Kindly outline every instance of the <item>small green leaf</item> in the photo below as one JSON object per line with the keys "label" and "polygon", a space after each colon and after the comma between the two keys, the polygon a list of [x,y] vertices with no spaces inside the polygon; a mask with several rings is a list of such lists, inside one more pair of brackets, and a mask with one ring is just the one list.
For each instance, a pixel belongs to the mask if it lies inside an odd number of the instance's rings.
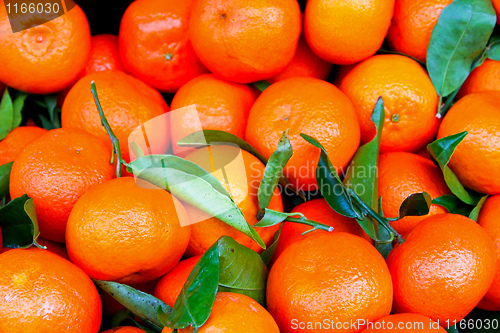
{"label": "small green leaf", "polygon": [[314,138],[305,134],[301,133],[301,137],[317,148],[321,149],[321,153],[316,171],[316,177],[319,188],[325,199],[332,209],[333,209],[338,213],[347,217],[358,218],[359,216],[358,212],[354,209],[351,199],[347,193],[345,188],[336,171],[328,157],[327,153],[323,146]]}
{"label": "small green leaf", "polygon": [[177,198],[228,224],[254,240],[263,248],[265,248],[265,244],[252,226],[247,222],[238,206],[234,203],[229,194],[216,178],[197,165],[182,158],[170,155],[149,155],[132,161],[129,165],[136,176],[170,192]]}
{"label": "small green leaf", "polygon": [[5,89],[2,99],[0,103],[0,140],[4,139],[12,129],[14,129],[13,125],[14,119],[14,111],[12,101],[8,89]]}
{"label": "small green leaf", "polygon": [[32,199],[28,197],[25,193],[23,196],[14,199],[4,206],[0,208],[0,226],[3,238],[3,246],[10,248],[27,248],[33,245],[40,247],[36,241],[39,235],[39,232],[35,208]]}
{"label": "small green leaf", "polygon": [[196,329],[202,326],[208,319],[216,296],[219,279],[219,242],[215,242],[203,255],[194,267],[189,276],[181,291],[171,312],[166,313],[159,306],[157,314],[162,325],[174,329],[181,329],[190,326]]}
{"label": "small green leaf", "polygon": [[[181,147],[188,147],[201,148],[210,145],[223,145],[234,144],[258,158],[265,166],[269,161],[253,147],[249,143],[233,134],[227,132],[216,130],[202,130],[191,134],[179,140],[177,144]],[[294,188],[285,176],[282,176],[279,182],[283,187],[297,195],[305,201],[304,195],[301,191]]]}
{"label": "small green leaf", "polygon": [[262,181],[261,181],[258,192],[258,198],[260,209],[262,212],[268,207],[273,197],[279,181],[283,174],[283,169],[293,154],[292,147],[289,141],[288,134],[288,128],[283,134],[278,144],[277,148],[270,157],[267,163]]}
{"label": "small green leaf", "polygon": [[161,300],[151,295],[124,284],[117,283],[111,281],[93,280],[98,286],[126,308],[130,310],[134,314],[141,318],[157,332],[161,332],[163,325],[157,317],[158,308],[162,309],[165,312],[170,312],[171,308]]}
{"label": "small green leaf", "polygon": [[495,11],[490,0],[455,0],[443,9],[432,32],[427,54],[427,68],[436,91],[441,97],[445,97],[459,89],[471,71],[472,63],[481,53],[485,47],[496,23]]}
{"label": "small green leaf", "polygon": [[480,198],[476,195],[467,191],[450,168],[447,166],[458,145],[466,136],[468,132],[462,132],[457,134],[451,135],[437,140],[428,145],[427,148],[431,158],[438,164],[443,173],[445,181],[452,193],[464,202],[471,205],[476,205],[479,201]]}
{"label": "small green leaf", "polygon": [[216,145],[235,144],[244,150],[250,153],[259,159],[263,164],[267,164],[267,159],[262,155],[246,141],[238,137],[233,134],[227,132],[216,130],[202,130],[191,134],[183,138],[178,141],[178,145],[181,147],[189,147],[200,148],[205,147],[209,145]]}
{"label": "small green leaf", "polygon": [[261,92],[262,92],[266,89],[272,84],[266,81],[258,81],[253,83],[254,87],[255,87]]}
{"label": "small green leaf", "polygon": [[277,247],[283,224],[281,224],[278,230],[275,234],[273,238],[273,242],[267,249],[263,251],[260,255],[263,261],[266,265],[269,265],[273,257]]}
{"label": "small green leaf", "polygon": [[[376,211],[378,198],[378,178],[377,170],[383,126],[385,119],[385,112],[382,97],[379,97],[372,113],[371,120],[374,124],[376,128],[376,136],[369,142],[359,148],[355,154],[349,166],[344,183],[346,187],[352,189],[365,203]],[[384,228],[378,228],[379,235],[377,235],[374,223],[370,217],[365,217],[357,222],[367,234],[373,239],[386,239],[390,236]]]}
{"label": "small green leaf", "polygon": [[254,225],[256,227],[268,227],[276,225],[282,222],[287,218],[291,216],[298,216],[298,214],[296,213],[288,213],[280,212],[265,208],[265,212],[263,217],[259,222]]}
{"label": "small green leaf", "polygon": [[219,252],[219,286],[218,290],[224,292],[224,291],[242,294],[250,297],[265,307],[265,297],[268,272],[266,265],[258,254],[254,251],[238,243],[232,238],[224,235],[218,242]]}
{"label": "small green leaf", "polygon": [[61,128],[61,110],[57,105],[57,95],[55,94],[51,94],[49,95],[45,95],[44,98],[44,103],[48,111],[50,120],[51,123],[53,128]]}
{"label": "small green leaf", "polygon": [[6,196],[9,192],[10,175],[13,162],[9,162],[0,166],[0,198],[2,198]]}
{"label": "small green leaf", "polygon": [[454,195],[443,195],[432,200],[432,203],[439,205],[445,208],[449,213],[462,215],[469,216],[471,212],[471,206],[464,203],[464,202]]}
{"label": "small green leaf", "polygon": [[425,192],[420,193],[416,193],[412,194],[405,199],[402,203],[399,210],[399,220],[407,216],[421,216],[429,214],[430,205],[432,204],[432,199],[430,195]]}
{"label": "small green leaf", "polygon": [[478,203],[473,209],[469,215],[469,218],[477,222],[478,217],[481,209],[484,204],[484,203],[488,197],[488,195],[486,195],[481,198]]}

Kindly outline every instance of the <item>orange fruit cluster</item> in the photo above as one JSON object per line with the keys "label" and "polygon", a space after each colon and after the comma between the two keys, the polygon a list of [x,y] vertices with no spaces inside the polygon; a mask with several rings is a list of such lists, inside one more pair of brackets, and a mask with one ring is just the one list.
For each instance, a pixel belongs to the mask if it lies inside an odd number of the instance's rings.
{"label": "orange fruit cluster", "polygon": [[[199,305],[211,296],[194,274],[206,273],[206,258],[225,235],[236,241],[249,255],[242,260],[237,248],[230,247],[227,262],[219,262],[219,278],[234,266],[242,268],[212,292],[212,301],[200,305],[209,314],[200,326],[198,314],[188,312],[191,322],[175,332],[225,333],[358,332],[443,332],[466,319],[478,322],[500,312],[500,62],[497,55],[483,54],[453,96],[443,100],[426,66],[430,40],[443,9],[459,0],[129,0],[116,25],[102,32],[92,19],[95,14],[85,2],[62,1],[62,12],[52,18],[36,6],[13,14],[14,1],[0,1],[0,332],[13,333],[30,332],[139,333],[149,325],[157,332],[174,332],[147,297],[155,297],[176,312],[193,297]],[[374,190],[370,198],[349,191],[325,194],[328,186],[348,187],[353,167],[366,167],[373,164],[375,176],[362,184]],[[406,217],[401,207],[412,194],[426,192],[428,210]],[[436,154],[429,144],[464,132],[468,133],[457,146]],[[377,129],[372,116],[380,98],[383,102],[382,129]],[[103,281],[115,282],[126,301],[98,286]],[[500,0],[481,0],[482,4],[500,17]],[[198,135],[203,128],[206,141],[192,146],[182,142]],[[141,291],[140,298],[125,290],[123,284]],[[379,144],[366,161],[367,144]],[[261,273],[253,271],[252,259],[261,263]],[[26,25],[24,30],[14,31],[12,21]],[[376,238],[385,230],[393,237],[389,240]],[[169,314],[169,318],[186,320],[186,314]],[[323,150],[311,144],[308,135],[321,143]],[[270,215],[282,220],[264,225]],[[149,317],[140,312],[149,307]]]}

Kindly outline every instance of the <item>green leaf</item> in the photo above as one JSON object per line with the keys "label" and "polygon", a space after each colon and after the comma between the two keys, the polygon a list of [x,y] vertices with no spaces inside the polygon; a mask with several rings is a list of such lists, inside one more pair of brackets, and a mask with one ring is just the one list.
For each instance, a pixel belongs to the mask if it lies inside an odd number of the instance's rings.
{"label": "green leaf", "polygon": [[266,89],[272,84],[266,81],[258,81],[253,83],[254,87],[255,87],[261,92],[262,92]]}
{"label": "green leaf", "polygon": [[235,144],[244,150],[250,153],[259,159],[263,164],[267,164],[267,159],[262,155],[246,141],[238,137],[233,134],[227,132],[216,130],[202,130],[191,134],[183,138],[178,141],[178,145],[181,147],[189,147],[200,148],[205,147],[209,145],[218,145]]}
{"label": "green leaf", "polygon": [[432,200],[432,203],[439,205],[445,208],[449,213],[463,215],[468,217],[471,212],[471,206],[464,203],[464,202],[454,195],[443,195]]}
{"label": "green leaf", "polygon": [[162,325],[172,328],[180,329],[190,326],[196,329],[202,326],[208,319],[216,296],[219,279],[219,242],[215,242],[202,256],[191,272],[178,297],[171,312],[166,314],[159,306],[157,314]]}
{"label": "green leaf", "polygon": [[260,254],[261,257],[263,261],[266,265],[269,265],[275,253],[281,232],[283,224],[281,224],[278,230],[274,235],[273,239],[273,243],[265,250]]}
{"label": "green leaf", "polygon": [[13,125],[14,119],[14,111],[12,101],[8,89],[5,89],[2,99],[0,103],[0,140],[4,139],[12,129],[14,129]]}
{"label": "green leaf", "polygon": [[261,181],[258,192],[258,198],[260,210],[263,211],[268,207],[273,197],[279,181],[283,174],[283,169],[293,154],[292,147],[289,141],[288,134],[288,128],[283,134],[278,144],[277,148],[270,157],[267,163],[262,181]]}
{"label": "green leaf", "polygon": [[32,199],[28,197],[29,196],[25,194],[20,197],[14,199],[4,206],[0,208],[0,226],[3,238],[3,246],[10,248],[27,248],[34,245],[41,247],[36,241],[39,235],[39,231],[38,226],[35,208]]}
{"label": "green leaf", "polygon": [[427,54],[427,67],[430,77],[437,92],[441,97],[445,97],[459,89],[471,71],[472,63],[481,53],[485,47],[496,23],[495,11],[490,0],[454,0],[451,4],[444,8],[440,15],[437,23],[432,32]]}
{"label": "green leaf", "polygon": [[[385,112],[382,97],[379,97],[372,113],[371,120],[374,124],[376,128],[376,136],[369,142],[359,148],[355,154],[349,166],[344,183],[346,187],[352,189],[365,203],[376,211],[378,199],[378,180],[377,173],[378,159],[380,151],[380,145],[383,125],[385,120]],[[367,216],[362,219],[358,219],[358,223],[367,234],[373,239],[386,239],[390,237],[384,228],[378,228],[378,236],[372,219]]]}
{"label": "green leaf", "polygon": [[462,132],[457,134],[451,135],[437,140],[428,145],[427,148],[431,158],[437,163],[442,171],[446,183],[454,195],[467,204],[475,206],[479,201],[480,198],[476,195],[467,191],[450,168],[447,166],[458,145],[466,136],[468,132]]}
{"label": "green leaf", "polygon": [[291,216],[297,216],[300,214],[294,213],[288,213],[280,212],[265,208],[265,212],[263,217],[259,222],[254,225],[256,227],[268,227],[273,226],[282,222],[287,218]]}
{"label": "green leaf", "polygon": [[124,284],[122,284],[110,281],[97,280],[93,280],[98,286],[126,308],[130,310],[134,314],[141,318],[157,332],[161,332],[163,325],[157,317],[158,308],[162,309],[165,312],[170,312],[171,308],[161,300],[151,295]]}
{"label": "green leaf", "polygon": [[263,248],[265,248],[265,244],[255,230],[245,219],[243,214],[237,205],[234,203],[229,194],[216,178],[194,163],[172,155],[149,155],[132,161],[129,165],[137,177],[168,191],[177,198],[224,222],[238,230],[254,240]]}
{"label": "green leaf", "polygon": [[477,222],[478,217],[481,209],[484,204],[484,203],[488,197],[488,195],[485,195],[480,199],[478,203],[473,209],[469,215],[469,218]]}
{"label": "green leaf", "polygon": [[486,54],[487,58],[498,61],[500,61],[500,35],[495,35],[491,38],[487,53]]}
{"label": "green leaf", "polygon": [[266,265],[258,254],[254,251],[240,244],[230,237],[224,236],[218,241],[219,255],[219,286],[218,290],[224,292],[224,291],[242,294],[250,297],[265,307],[265,297],[268,272]]}
{"label": "green leaf", "polygon": [[347,193],[345,188],[336,171],[328,157],[327,153],[323,146],[314,138],[305,134],[301,133],[301,137],[317,148],[321,149],[321,153],[316,172],[316,177],[319,188],[325,199],[332,209],[333,209],[338,213],[347,217],[358,218],[359,216],[358,212],[354,209],[351,199]]}
{"label": "green leaf", "polygon": [[2,198],[6,196],[9,192],[10,175],[13,162],[9,162],[0,166],[0,198]]}
{"label": "green leaf", "polygon": [[15,128],[19,127],[22,121],[22,112],[24,105],[24,103],[29,94],[22,92],[18,94],[18,95],[13,102],[13,128]]}
{"label": "green leaf", "polygon": [[399,213],[399,220],[407,216],[421,216],[429,214],[430,205],[432,204],[432,199],[430,195],[425,192],[420,193],[416,193],[412,194],[405,199],[400,206]]}

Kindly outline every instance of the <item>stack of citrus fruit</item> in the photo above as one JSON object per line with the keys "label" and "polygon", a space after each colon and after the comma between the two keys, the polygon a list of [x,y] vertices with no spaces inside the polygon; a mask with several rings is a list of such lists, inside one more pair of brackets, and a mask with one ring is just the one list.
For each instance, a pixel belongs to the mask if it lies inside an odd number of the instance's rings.
{"label": "stack of citrus fruit", "polygon": [[[385,332],[456,332],[499,331],[500,309],[500,69],[499,0],[128,0],[122,9],[98,7],[96,2],[74,1],[0,1],[0,332],[164,333]],[[103,21],[95,13],[104,10],[111,20]]]}

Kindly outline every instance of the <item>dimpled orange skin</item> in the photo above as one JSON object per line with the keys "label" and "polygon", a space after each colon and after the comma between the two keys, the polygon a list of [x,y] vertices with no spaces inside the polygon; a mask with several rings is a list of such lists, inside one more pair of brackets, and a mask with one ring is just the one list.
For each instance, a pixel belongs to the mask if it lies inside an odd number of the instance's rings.
{"label": "dimpled orange skin", "polygon": [[359,124],[351,101],[338,89],[330,83],[313,78],[291,78],[274,84],[267,88],[259,97],[250,111],[246,132],[246,140],[268,159],[276,149],[279,141],[285,130],[289,128],[289,138],[294,153],[284,170],[285,174],[294,186],[305,191],[316,190],[317,186],[315,173],[321,150],[314,147],[299,135],[303,133],[316,138],[325,148],[334,167],[341,175],[359,146]]}
{"label": "dimpled orange skin", "polygon": [[429,317],[444,326],[464,318],[479,302],[488,290],[494,278],[497,264],[495,248],[491,239],[485,231],[474,221],[464,216],[446,213],[428,217],[417,225],[402,244],[394,248],[388,256],[387,261],[391,273],[394,286],[394,298],[393,313],[401,313],[405,312],[418,313]]}
{"label": "dimpled orange skin", "polygon": [[194,51],[189,38],[189,19],[193,1],[189,0],[178,1],[174,0],[145,0],[134,2],[128,7],[121,20],[119,36],[120,42],[120,54],[126,71],[148,84],[161,91],[173,93],[184,84],[196,76],[207,72],[206,68],[202,65]]}
{"label": "dimpled orange skin", "polygon": [[380,332],[390,332],[395,331],[403,333],[418,333],[437,332],[446,333],[447,331],[436,322],[427,317],[420,314],[412,313],[402,313],[400,314],[395,314],[384,317],[372,323],[370,327],[361,332],[363,333]]}
{"label": "dimpled orange skin", "polygon": [[458,100],[459,99],[469,94],[474,93],[486,91],[500,91],[500,61],[486,59],[483,64],[476,68],[471,72],[462,86],[457,96]]}
{"label": "dimpled orange skin", "polygon": [[[398,217],[400,205],[409,196],[414,193],[426,192],[434,199],[443,195],[451,194],[445,182],[441,171],[431,160],[415,154],[403,152],[393,152],[380,155],[378,169],[378,194],[382,199],[382,207],[384,215],[388,217]],[[422,216],[407,216],[397,221],[391,222],[391,224],[404,238],[421,221],[429,216],[442,213],[447,213],[447,210],[441,206],[435,204],[431,205],[429,214]]]}
{"label": "dimpled orange skin", "polygon": [[45,129],[34,126],[22,126],[14,129],[2,140],[0,142],[0,165],[10,162],[15,160],[19,154],[28,143],[39,137],[48,131]]}
{"label": "dimpled orange skin", "polygon": [[438,96],[426,71],[415,61],[407,57],[399,55],[377,55],[366,60],[357,65],[341,79],[337,81],[338,87],[352,100],[359,118],[361,129],[361,143],[369,142],[375,135],[375,126],[370,118],[378,98],[382,95],[385,111],[385,120],[382,132],[381,152],[398,151],[416,152],[434,139],[440,122],[436,117],[438,101]]}
{"label": "dimpled orange skin", "polygon": [[478,218],[479,225],[489,234],[493,241],[496,249],[497,260],[498,262],[496,274],[493,282],[485,296],[478,305],[479,308],[490,311],[500,311],[500,221],[497,219],[500,214],[500,195],[496,195],[487,198],[480,211]]}
{"label": "dimpled orange skin", "polygon": [[192,270],[197,263],[201,257],[201,255],[193,257],[181,261],[170,271],[160,279],[154,291],[154,296],[165,302],[165,303],[171,307],[173,307],[180,293]]}
{"label": "dimpled orange skin", "polygon": [[110,164],[111,153],[107,146],[92,135],[78,129],[56,129],[50,131],[28,144],[18,156],[12,167],[10,179],[10,194],[13,199],[26,194],[33,199],[37,214],[37,218],[41,236],[53,241],[64,242],[65,229],[69,214],[79,198],[92,187],[114,177],[114,166]]}
{"label": "dimpled orange skin", "polygon": [[[241,294],[226,292],[218,292],[209,319],[198,331],[200,333],[225,332],[223,333],[253,333],[257,332],[274,333],[279,333],[280,331],[275,321],[268,311],[258,303],[249,297]],[[194,330],[191,327],[178,330],[179,333],[190,333]],[[168,328],[164,328],[162,333],[169,333],[173,331]]]}
{"label": "dimpled orange skin", "polygon": [[[197,164],[210,173],[221,168],[224,161],[231,161],[236,160],[235,164],[224,165],[224,175],[220,171],[213,174],[223,185],[242,212],[246,221],[251,225],[256,224],[259,207],[258,200],[258,188],[264,174],[265,168],[261,161],[251,154],[234,146],[213,145],[208,148],[201,148],[187,155],[185,159]],[[202,254],[221,237],[226,235],[231,237],[241,244],[257,252],[264,251],[255,241],[229,225],[214,217],[210,217],[191,206],[186,206],[188,213],[192,218],[193,223],[191,237],[186,253],[188,257]],[[254,228],[268,247],[272,243],[273,237],[279,226],[259,227]],[[277,188],[268,208],[277,211],[283,211],[282,198]],[[244,166],[244,171],[242,170],[243,166],[239,164],[240,159],[234,159],[240,152]]]}
{"label": "dimpled orange skin", "polygon": [[121,177],[94,187],[82,196],[73,209],[69,218],[66,234],[66,242],[68,253],[72,261],[79,266],[92,278],[104,280],[111,280],[121,283],[133,284],[152,280],[166,273],[176,265],[186,249],[190,235],[190,226],[181,227],[180,221],[186,221],[187,217],[183,206],[165,190],[139,187],[135,182],[133,177]]}
{"label": "dimpled orange skin", "polygon": [[[384,259],[370,243],[360,237],[342,232],[314,233],[289,246],[277,260],[271,269],[267,284],[267,301],[268,309],[275,319],[282,333],[301,332],[331,332],[331,328],[315,329],[305,328],[295,329],[291,325],[293,318],[298,322],[314,322],[326,320],[333,323],[356,322],[360,319],[373,321],[390,314],[392,303],[392,284],[390,274]],[[359,332],[365,327],[360,325],[358,328],[350,327],[337,330],[341,332]]]}
{"label": "dimpled orange skin", "polygon": [[90,29],[85,14],[79,6],[75,5],[73,9],[61,16],[44,24],[15,33],[12,32],[5,5],[3,0],[0,5],[0,32],[0,63],[4,65],[0,73],[0,80],[9,86],[22,91],[37,94],[45,94],[57,92],[67,87],[74,81],[85,66],[90,49]]}
{"label": "dimpled orange skin", "polygon": [[273,83],[294,77],[313,77],[319,79],[326,80],[331,72],[332,64],[318,57],[310,48],[304,38],[301,36],[298,43],[296,52],[292,60],[282,72],[270,78],[266,79],[266,82]]}
{"label": "dimpled orange skin", "polygon": [[249,2],[245,0],[194,0],[189,27],[190,37],[194,48],[202,63],[213,73],[227,80],[239,83],[248,83],[266,79],[282,72],[294,56],[296,49],[301,29],[301,15],[298,3],[293,0],[260,0]]}
{"label": "dimpled orange skin", "polygon": [[[62,127],[80,128],[96,136],[104,142],[111,148],[111,142],[107,133],[103,126],[92,94],[90,90],[91,82],[95,82],[98,95],[104,114],[114,133],[120,141],[120,147],[124,158],[127,162],[130,158],[128,146],[128,137],[134,129],[151,119],[164,114],[170,109],[160,94],[155,90],[134,77],[119,71],[103,71],[88,75],[79,80],[71,89],[64,101],[62,109]],[[169,134],[159,133],[165,145],[169,145]]]}
{"label": "dimpled orange skin", "polygon": [[100,332],[102,333],[145,333],[145,331],[137,327],[133,326],[120,326],[122,327],[118,327],[108,330]]}
{"label": "dimpled orange skin", "polygon": [[304,18],[304,29],[305,37],[310,47],[318,56],[331,63],[344,65],[354,63],[365,59],[373,55],[381,46],[389,28],[393,12],[395,0],[339,0],[335,1],[321,0],[308,0]]}
{"label": "dimpled orange skin", "polygon": [[428,45],[431,37],[432,31],[438,20],[440,14],[444,7],[450,4],[454,0],[399,0],[395,2],[394,13],[387,37],[390,47],[394,50],[416,58],[422,62],[426,61]]}
{"label": "dimpled orange skin", "polygon": [[[333,232],[347,232],[362,237],[371,242],[370,237],[364,232],[355,219],[348,218],[335,212],[328,204],[325,199],[314,199],[301,204],[300,204],[293,208],[292,213],[299,212],[305,215],[307,219],[328,225],[334,227]],[[302,233],[312,228],[311,227],[303,224],[288,222],[284,222],[273,258],[273,262],[279,257],[284,250],[294,243],[302,239],[303,237]],[[311,233],[327,232],[325,231],[317,230]]]}
{"label": "dimpled orange skin", "polygon": [[[172,101],[171,108],[174,110],[192,105],[196,105],[196,111],[203,129],[215,130],[219,130],[231,133],[245,140],[245,134],[248,115],[253,104],[257,97],[256,93],[250,86],[230,82],[219,78],[212,74],[204,74],[188,82],[178,90]],[[192,113],[186,112],[170,112],[171,135],[173,144],[174,154],[180,151],[179,147],[176,142],[186,136],[199,130],[198,125],[191,120]]]}
{"label": "dimpled orange skin", "polygon": [[67,260],[47,251],[34,248],[28,249],[16,249],[0,254],[0,300],[0,331],[12,333],[26,333],[45,332],[64,333],[73,331],[85,333],[98,333],[101,321],[101,302],[95,286],[86,274],[79,268]]}
{"label": "dimpled orange skin", "polygon": [[463,185],[478,192],[492,195],[500,193],[500,180],[497,175],[500,168],[500,126],[500,92],[492,91],[467,95],[454,104],[444,118],[439,129],[438,138],[442,138],[451,135],[467,131],[467,135],[457,147],[448,165]]}

